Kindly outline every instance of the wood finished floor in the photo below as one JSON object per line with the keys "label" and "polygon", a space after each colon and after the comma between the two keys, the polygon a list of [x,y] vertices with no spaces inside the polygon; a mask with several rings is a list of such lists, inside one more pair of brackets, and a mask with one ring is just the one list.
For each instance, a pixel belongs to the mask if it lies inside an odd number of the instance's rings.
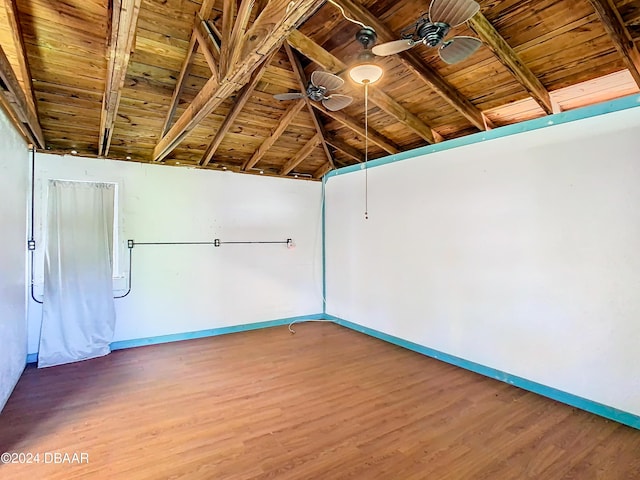
{"label": "wood finished floor", "polygon": [[99,359],[41,370],[28,367],[0,417],[0,452],[88,452],[89,464],[60,464],[0,465],[1,479],[218,479],[223,480],[280,479],[366,480],[469,479],[575,479],[640,480],[640,435],[639,431],[334,325],[321,323],[299,324],[295,336],[282,327],[120,351]]}

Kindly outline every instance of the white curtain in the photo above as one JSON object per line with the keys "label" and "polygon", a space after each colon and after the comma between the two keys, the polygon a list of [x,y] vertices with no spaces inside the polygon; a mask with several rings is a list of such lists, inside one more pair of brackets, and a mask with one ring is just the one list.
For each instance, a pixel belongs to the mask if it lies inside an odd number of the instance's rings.
{"label": "white curtain", "polygon": [[112,286],[113,227],[115,184],[50,180],[48,197],[47,236],[45,256],[43,315],[37,367],[45,367],[98,357],[109,353],[115,324],[115,311]]}

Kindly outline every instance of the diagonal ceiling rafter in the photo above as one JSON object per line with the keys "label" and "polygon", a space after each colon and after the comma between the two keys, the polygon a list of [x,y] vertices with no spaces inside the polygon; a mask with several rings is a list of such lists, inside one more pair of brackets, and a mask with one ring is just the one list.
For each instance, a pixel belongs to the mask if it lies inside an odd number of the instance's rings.
{"label": "diagonal ceiling rafter", "polygon": [[262,158],[271,147],[280,137],[288,127],[295,117],[305,105],[304,99],[301,99],[290,105],[281,118],[278,124],[270,136],[266,138],[260,146],[254,153],[251,158],[246,161],[242,166],[242,170],[245,171],[249,170],[255,166]]}
{"label": "diagonal ceiling rafter", "polygon": [[264,72],[270,63],[277,50],[274,50],[266,60],[253,72],[250,80],[241,90],[235,101],[231,110],[225,118],[205,152],[200,162],[200,166],[207,166],[211,161],[220,145],[236,119],[241,112],[253,93],[261,78]]}
{"label": "diagonal ceiling rafter", "polygon": [[40,148],[45,148],[45,143],[44,136],[36,114],[30,106],[25,94],[21,87],[1,46],[0,47],[0,104],[7,112],[21,132],[29,141]]}
{"label": "diagonal ceiling rafter", "polygon": [[[330,169],[334,169],[335,166],[333,158],[327,146],[325,139],[326,135],[313,107],[309,98],[305,96],[304,98],[307,108],[315,127],[316,131],[320,137],[321,141],[320,143],[327,159]],[[299,85],[301,92],[305,92],[306,90],[308,80],[307,80],[299,60],[290,46],[285,41],[284,47]]]}
{"label": "diagonal ceiling rafter", "polygon": [[13,36],[14,44],[17,57],[21,83],[28,103],[37,116],[38,110],[33,91],[32,75],[27,57],[26,47],[24,41],[24,37],[19,17],[19,12],[16,0],[5,0],[5,7],[9,26]]}
{"label": "diagonal ceiling rafter", "polygon": [[521,59],[519,56],[500,34],[486,17],[480,11],[468,21],[470,27],[491,50],[500,61],[513,75],[520,84],[528,91],[531,96],[548,115],[554,113],[553,103],[549,93],[545,87]]}
{"label": "diagonal ceiling rafter", "polygon": [[[214,4],[214,0],[204,0],[202,4],[199,12],[195,17],[193,30],[187,51],[187,55],[183,61],[180,73],[177,80],[169,106],[168,112],[163,125],[161,136],[165,136],[170,127],[177,108],[180,96],[183,90],[185,81],[189,74],[193,61],[193,56],[197,50],[198,42],[202,43],[206,36],[203,30],[207,27],[202,24],[203,19],[208,19]],[[217,76],[217,72],[212,72],[212,74]],[[203,46],[203,51],[207,46]],[[219,50],[219,46],[216,50]]]}
{"label": "diagonal ceiling rafter", "polygon": [[616,6],[611,0],[589,0],[614,44],[619,53],[622,57],[625,64],[639,88],[640,86],[640,53],[627,28],[624,23]]}
{"label": "diagonal ceiling rafter", "polygon": [[[442,138],[420,119],[416,115],[409,111],[388,95],[375,87],[375,85],[371,85],[369,89],[369,101],[384,111],[409,128],[426,141],[430,143],[435,143]],[[345,64],[300,31],[296,30],[291,33],[287,40],[290,45],[302,54],[319,65],[325,70],[332,73],[337,74],[345,70],[348,66]]]}
{"label": "diagonal ceiling rafter", "polygon": [[154,149],[152,156],[153,161],[161,161],[174,149],[191,130],[233,93],[248,82],[251,74],[264,60],[266,56],[284,40],[293,29],[310,15],[322,4],[322,0],[271,0],[254,23],[246,32],[237,46],[240,51],[237,62],[231,65],[219,82],[215,82],[210,79],[181,116],[171,128],[160,140]]}
{"label": "diagonal ceiling rafter", "polygon": [[[413,52],[407,51],[400,53],[397,57],[404,67],[431,88],[454,108],[460,112],[473,126],[484,131],[487,127],[492,128],[493,124],[485,118],[481,111],[451,85],[437,72],[431,69]],[[364,7],[352,0],[334,0],[339,4],[353,17],[374,28],[377,34],[379,42],[395,41],[399,37],[376,17]]]}

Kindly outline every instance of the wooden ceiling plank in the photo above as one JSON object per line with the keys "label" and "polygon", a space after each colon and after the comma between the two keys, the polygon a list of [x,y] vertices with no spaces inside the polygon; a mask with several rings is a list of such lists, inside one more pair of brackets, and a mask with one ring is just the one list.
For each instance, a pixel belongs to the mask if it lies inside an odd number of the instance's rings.
{"label": "wooden ceiling plank", "polygon": [[[485,124],[480,110],[443,78],[440,74],[423,63],[419,56],[412,52],[406,51],[397,56],[400,62],[414,75],[435,91],[439,95],[466,118],[477,128],[481,130],[485,130]],[[353,17],[374,28],[377,34],[379,43],[396,40],[400,38],[366,8],[352,0],[334,0],[339,4]],[[488,127],[494,127],[491,123]]]}
{"label": "wooden ceiling plank", "polygon": [[319,144],[322,143],[322,137],[320,133],[316,133],[303,148],[298,151],[292,158],[287,161],[280,171],[279,175],[283,176],[287,175],[308,157]]}
{"label": "wooden ceiling plank", "polygon": [[254,167],[280,137],[288,127],[293,119],[305,105],[304,99],[301,99],[296,102],[292,103],[281,118],[277,126],[269,137],[266,138],[260,146],[254,153],[251,158],[246,161],[242,166],[242,170],[246,171]]}
{"label": "wooden ceiling plank", "polygon": [[[380,90],[374,85],[369,86],[369,100],[373,105],[377,106],[413,131],[427,142],[432,143],[436,143],[436,138],[431,128],[427,125],[413,113],[409,111],[388,95]],[[292,32],[287,40],[291,46],[310,59],[319,65],[325,70],[335,74],[343,72],[348,66],[335,57],[329,52],[299,31]],[[345,86],[349,85],[345,81]]]}
{"label": "wooden ceiling plank", "polygon": [[[365,128],[357,121],[341,111],[330,111],[324,107],[320,102],[313,102],[312,104],[315,109],[332,118],[351,130],[364,138],[365,136]],[[368,137],[369,141],[377,145],[384,150],[391,154],[400,153],[400,147],[385,137],[369,126],[368,129]]]}
{"label": "wooden ceiling plank", "polygon": [[213,158],[219,146],[227,133],[251,96],[266,69],[278,50],[274,50],[274,52],[253,72],[250,80],[242,89],[233,105],[232,109],[226,117],[205,152],[199,163],[202,166],[207,166]]}
{"label": "wooden ceiling plank", "polygon": [[2,47],[0,45],[0,93],[2,106],[6,109],[10,117],[14,119],[20,131],[25,134],[29,141],[40,148],[45,148],[45,141],[41,126],[35,113],[30,107],[26,96],[15,75]]}
{"label": "wooden ceiling plank", "polygon": [[357,162],[360,163],[364,162],[364,155],[356,149],[336,138],[332,136],[326,136],[325,139],[327,143],[336,149],[342,152]]}
{"label": "wooden ceiling plank", "polygon": [[549,93],[545,87],[521,59],[518,55],[491,23],[480,11],[468,21],[469,26],[492,51],[498,59],[513,75],[518,82],[528,91],[531,96],[541,107],[548,114],[552,114],[554,109],[552,103]]}
{"label": "wooden ceiling plank", "polygon": [[[326,134],[323,127],[320,122],[316,113],[311,104],[311,100],[305,96],[304,99],[309,113],[311,117],[317,132],[320,136],[321,140],[321,145],[331,169],[335,169],[334,161],[326,143],[325,138]],[[297,79],[301,92],[305,92],[306,90],[308,81],[304,72],[302,65],[289,44],[285,42],[284,47],[285,50]]]}
{"label": "wooden ceiling plank", "polygon": [[201,24],[201,18],[207,19],[211,13],[214,4],[214,0],[204,0],[198,15],[195,16],[194,22],[194,26],[191,37],[189,46],[187,51],[187,55],[183,61],[180,73],[175,86],[165,121],[162,129],[161,136],[164,136],[169,130],[178,105],[179,99],[184,87],[184,83],[189,74],[193,61],[193,56],[197,49],[198,35],[198,28]]}
{"label": "wooden ceiling plank", "polygon": [[19,13],[16,0],[5,0],[5,7],[10,30],[12,32],[22,83],[27,101],[37,116],[37,104],[35,100],[32,80],[32,76],[27,56],[21,24],[19,18]]}
{"label": "wooden ceiling plank", "polygon": [[[198,123],[233,93],[247,83],[250,79],[250,75],[273,49],[278,47],[282,42],[297,25],[305,20],[321,5],[323,0],[270,0],[260,16],[246,32],[242,41],[242,49],[238,62],[231,65],[227,72],[218,84],[214,86],[210,79],[167,133],[160,140],[156,146],[152,155],[154,161],[159,161],[165,158]],[[221,54],[221,61],[225,57]]]}
{"label": "wooden ceiling plank", "polygon": [[112,28],[109,49],[109,57],[106,84],[102,105],[100,127],[100,135],[98,143],[98,154],[104,157],[108,154],[122,90],[125,79],[136,30],[141,0],[114,0],[112,15]]}
{"label": "wooden ceiling plank", "polygon": [[589,0],[600,19],[605,29],[610,37],[639,88],[640,86],[640,53],[622,19],[618,10],[612,0]]}
{"label": "wooden ceiling plank", "polygon": [[325,164],[321,165],[312,175],[314,179],[320,179],[326,174],[333,169],[331,167],[329,164],[325,163]]}

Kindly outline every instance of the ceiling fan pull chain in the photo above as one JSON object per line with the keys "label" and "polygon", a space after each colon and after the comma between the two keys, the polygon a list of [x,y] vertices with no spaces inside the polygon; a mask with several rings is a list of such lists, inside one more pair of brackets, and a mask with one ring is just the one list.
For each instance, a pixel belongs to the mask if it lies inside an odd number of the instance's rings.
{"label": "ceiling fan pull chain", "polygon": [[365,210],[364,215],[366,221],[368,218],[368,82],[364,82],[365,94]]}

